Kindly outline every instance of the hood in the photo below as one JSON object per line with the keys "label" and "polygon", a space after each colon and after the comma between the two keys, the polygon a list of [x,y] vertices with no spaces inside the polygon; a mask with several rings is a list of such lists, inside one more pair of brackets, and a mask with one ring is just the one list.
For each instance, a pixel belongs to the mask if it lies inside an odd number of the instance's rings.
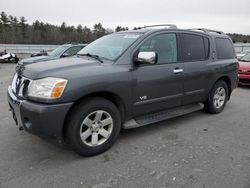
{"label": "hood", "polygon": [[250,70],[250,62],[247,62],[239,61],[239,68],[242,69]]}
{"label": "hood", "polygon": [[71,57],[67,58],[63,58],[55,60],[45,61],[47,62],[41,62],[33,64],[29,64],[25,66],[20,67],[17,71],[19,75],[22,75],[28,78],[33,79],[37,79],[39,78],[52,76],[55,77],[69,78],[77,74],[89,73],[89,75],[95,66],[95,72],[97,67],[103,67],[103,64],[98,62],[98,61],[91,58],[81,57]]}
{"label": "hood", "polygon": [[38,62],[52,60],[56,58],[57,57],[47,56],[36,56],[38,57],[33,57],[24,59],[20,61],[20,64],[26,64],[37,63]]}

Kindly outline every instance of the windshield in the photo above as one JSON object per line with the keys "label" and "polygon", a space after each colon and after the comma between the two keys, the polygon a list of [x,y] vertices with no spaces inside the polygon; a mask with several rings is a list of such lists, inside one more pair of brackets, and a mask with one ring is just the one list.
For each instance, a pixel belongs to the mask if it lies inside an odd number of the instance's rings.
{"label": "windshield", "polygon": [[120,34],[114,34],[108,35],[96,40],[90,44],[88,45],[80,51],[78,53],[79,55],[88,54],[100,56],[98,57],[111,60],[115,60],[117,58],[131,45],[141,34],[135,33],[122,33]]}
{"label": "windshield", "polygon": [[245,61],[250,62],[250,53],[247,54],[240,59],[241,61]]}
{"label": "windshield", "polygon": [[53,52],[48,52],[48,55],[51,56],[58,56],[62,54],[68,47],[67,45],[63,45],[61,46],[60,46],[52,51]]}

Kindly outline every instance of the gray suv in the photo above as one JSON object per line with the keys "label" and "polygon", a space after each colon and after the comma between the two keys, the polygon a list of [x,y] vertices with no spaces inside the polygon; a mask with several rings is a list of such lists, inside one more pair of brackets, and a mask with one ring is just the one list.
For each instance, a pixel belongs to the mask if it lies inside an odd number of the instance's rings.
{"label": "gray suv", "polygon": [[76,57],[66,58],[28,65],[20,68],[14,76],[12,83],[8,88],[8,100],[15,122],[23,129],[31,133],[43,136],[53,136],[68,143],[78,154],[85,156],[92,156],[103,152],[110,148],[118,136],[121,129],[130,129],[150,124],[203,109],[212,114],[220,113],[224,108],[237,84],[238,65],[232,41],[228,36],[221,32],[205,29],[196,29],[184,30],[178,29],[173,25],[166,25],[166,28],[146,27],[135,30],[115,33],[105,36],[93,42],[81,50]]}

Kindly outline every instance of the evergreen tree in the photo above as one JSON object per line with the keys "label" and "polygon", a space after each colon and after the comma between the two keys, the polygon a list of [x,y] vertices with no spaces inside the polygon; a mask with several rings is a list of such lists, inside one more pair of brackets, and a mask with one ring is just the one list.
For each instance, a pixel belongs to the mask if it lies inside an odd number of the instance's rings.
{"label": "evergreen tree", "polygon": [[101,23],[99,23],[94,25],[94,30],[93,31],[96,38],[98,38],[104,36],[106,33],[105,27],[104,29]]}
{"label": "evergreen tree", "polygon": [[26,38],[27,40],[27,27],[26,23],[27,19],[26,21],[25,17],[20,17],[19,25],[20,25],[21,30],[21,34],[22,40],[21,38],[22,43],[27,43]]}
{"label": "evergreen tree", "polygon": [[117,26],[115,30],[116,32],[129,30],[129,28],[127,27]]}

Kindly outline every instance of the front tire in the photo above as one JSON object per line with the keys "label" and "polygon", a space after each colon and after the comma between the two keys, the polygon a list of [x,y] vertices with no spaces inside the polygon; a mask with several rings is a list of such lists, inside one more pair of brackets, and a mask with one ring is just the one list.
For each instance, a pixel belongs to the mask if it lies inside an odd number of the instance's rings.
{"label": "front tire", "polygon": [[222,112],[224,108],[225,107],[228,100],[228,86],[226,82],[222,80],[219,80],[213,87],[209,94],[209,96],[206,102],[205,103],[205,109],[208,113],[215,114]]}
{"label": "front tire", "polygon": [[67,121],[66,138],[74,150],[74,151],[83,156],[91,156],[99,154],[106,151],[113,145],[119,134],[121,127],[121,119],[120,114],[116,106],[111,102],[103,98],[90,98],[82,102],[75,106],[71,112],[69,117]]}

